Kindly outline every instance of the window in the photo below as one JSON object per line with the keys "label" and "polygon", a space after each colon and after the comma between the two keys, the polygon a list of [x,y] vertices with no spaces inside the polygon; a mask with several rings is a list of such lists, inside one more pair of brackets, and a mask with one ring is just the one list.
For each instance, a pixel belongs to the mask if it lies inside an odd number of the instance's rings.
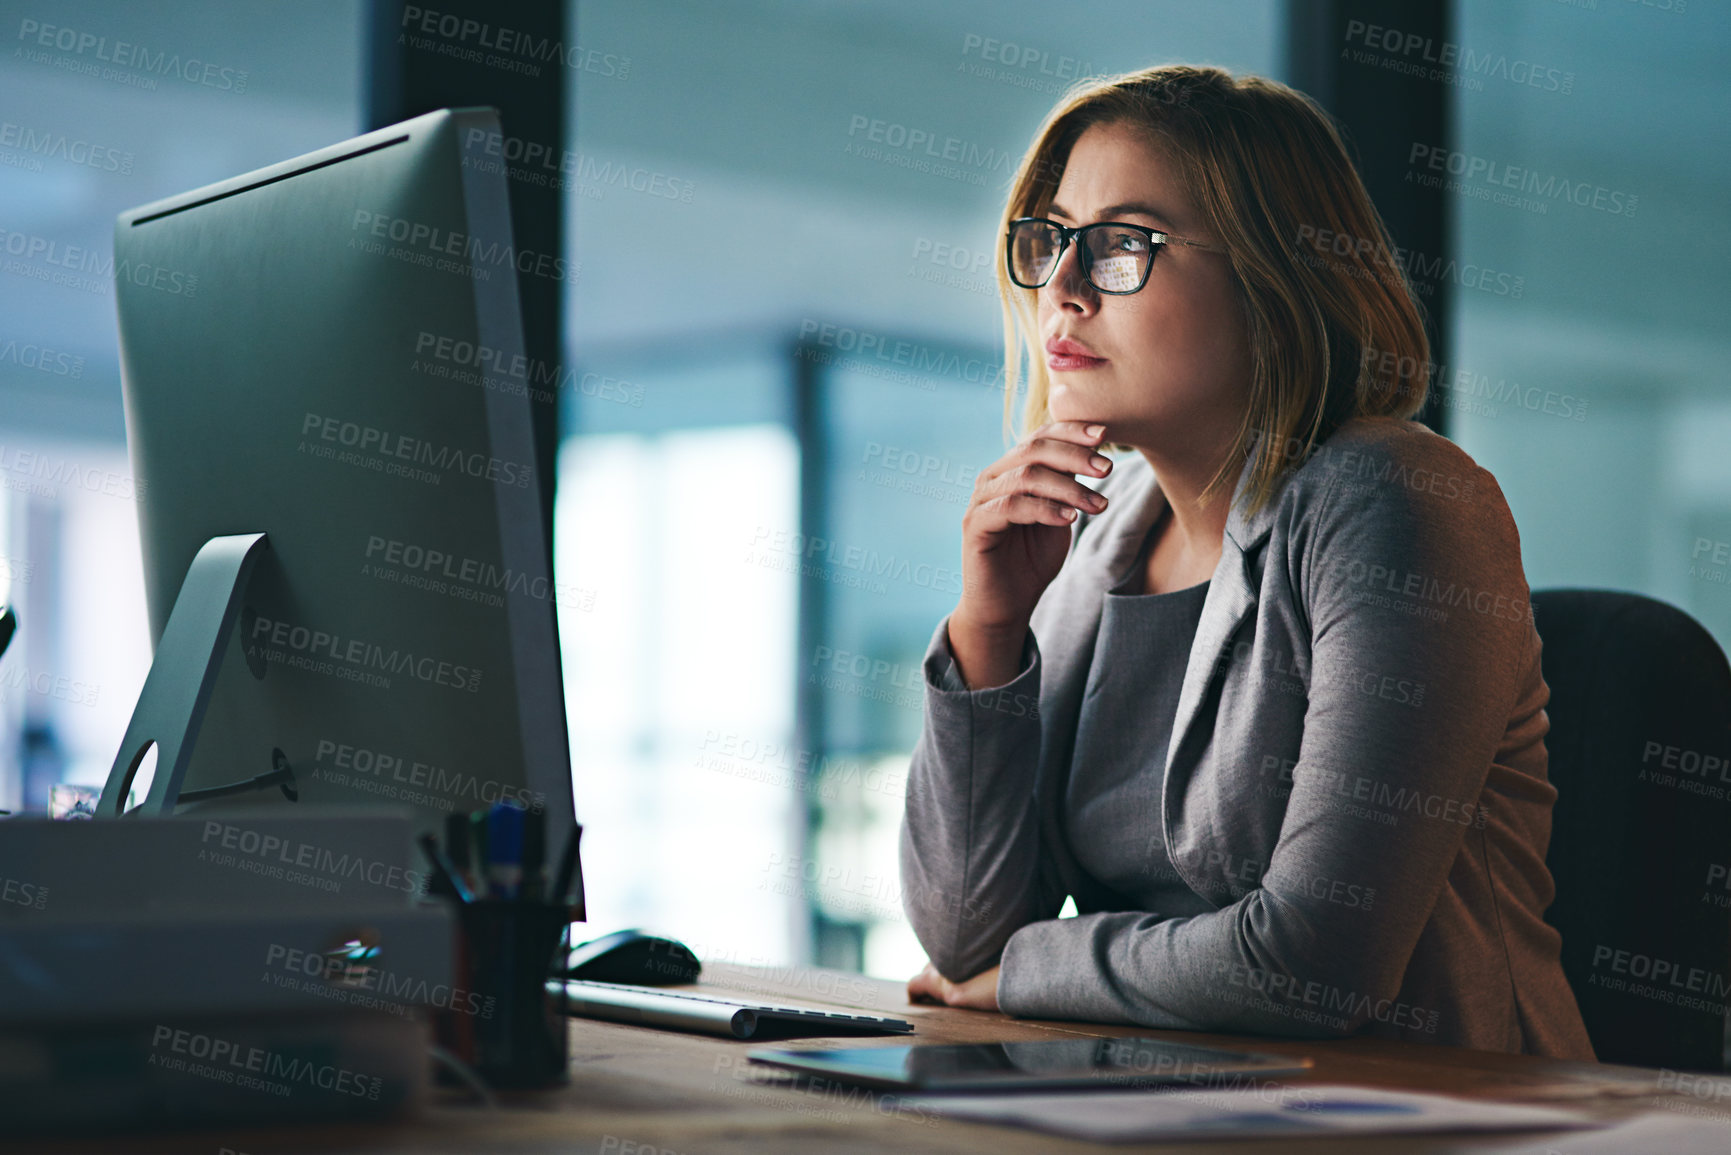
{"label": "window", "polygon": [[[559,610],[577,818],[585,826],[584,855],[590,922],[598,931],[640,925],[678,936],[706,959],[770,965],[792,962],[803,950],[803,912],[796,875],[803,825],[794,729],[795,558],[776,548],[798,524],[799,451],[794,435],[777,417],[786,372],[774,358],[747,358],[705,366],[648,364],[617,377],[583,374],[571,416],[576,429],[561,451],[555,521],[555,573],[577,595]],[[658,425],[629,402],[651,396],[682,419]],[[705,414],[702,397],[730,399],[734,404]]]}
{"label": "window", "polygon": [[[1521,530],[1526,575],[1532,588],[1583,586],[1637,591],[1685,609],[1731,648],[1731,397],[1724,377],[1731,339],[1722,319],[1731,311],[1731,240],[1719,223],[1731,169],[1718,102],[1704,95],[1724,89],[1723,47],[1731,36],[1731,14],[1723,6],[1628,2],[1510,5],[1488,0],[1460,0],[1459,40],[1482,56],[1555,72],[1557,86],[1513,85],[1493,77],[1458,89],[1459,154],[1485,162],[1471,180],[1461,182],[1456,206],[1460,267],[1477,266],[1455,289],[1458,324],[1450,363],[1438,370],[1455,440],[1498,478]],[[1483,166],[1498,165],[1495,185]]]}

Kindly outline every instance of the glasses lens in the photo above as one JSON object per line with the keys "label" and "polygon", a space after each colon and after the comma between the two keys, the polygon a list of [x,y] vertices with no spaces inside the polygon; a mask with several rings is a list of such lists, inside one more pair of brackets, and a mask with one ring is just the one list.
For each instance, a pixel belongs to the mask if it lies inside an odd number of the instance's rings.
{"label": "glasses lens", "polygon": [[1105,225],[1085,229],[1080,238],[1087,264],[1089,281],[1098,289],[1108,292],[1124,293],[1136,291],[1143,283],[1157,247],[1145,234],[1117,226]]}
{"label": "glasses lens", "polygon": [[1009,241],[1010,272],[1013,280],[1022,287],[1037,288],[1044,284],[1051,274],[1055,265],[1059,247],[1059,233],[1051,225],[1041,222],[1024,222],[1013,226]]}

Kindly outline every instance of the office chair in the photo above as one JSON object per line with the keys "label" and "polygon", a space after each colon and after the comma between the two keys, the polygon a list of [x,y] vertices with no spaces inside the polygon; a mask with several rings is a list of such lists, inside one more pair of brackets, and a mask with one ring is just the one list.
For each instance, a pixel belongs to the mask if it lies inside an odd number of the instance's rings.
{"label": "office chair", "polygon": [[1558,792],[1547,862],[1558,892],[1546,920],[1562,934],[1561,960],[1598,1058],[1604,1062],[1714,1071],[1726,1069],[1727,1003],[1731,1003],[1731,721],[1731,666],[1713,638],[1689,614],[1649,597],[1607,590],[1567,589],[1532,593],[1544,677],[1550,688],[1549,775]]}

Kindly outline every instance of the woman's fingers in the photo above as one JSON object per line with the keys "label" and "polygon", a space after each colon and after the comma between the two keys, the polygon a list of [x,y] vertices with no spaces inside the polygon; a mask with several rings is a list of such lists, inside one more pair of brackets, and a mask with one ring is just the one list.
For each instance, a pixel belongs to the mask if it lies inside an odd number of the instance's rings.
{"label": "woman's fingers", "polygon": [[1087,443],[1070,440],[1077,435],[1076,423],[1065,423],[1058,427],[1042,427],[1043,431],[1070,436],[1047,436],[1039,432],[1014,448],[980,475],[975,486],[975,502],[1018,493],[1033,494],[1095,513],[1104,508],[1106,501],[1102,496],[1076,479],[1078,475],[1104,478],[1111,470],[1112,462]]}
{"label": "woman's fingers", "polygon": [[1095,510],[1104,508],[1105,498],[1080,482],[1070,473],[1039,462],[1028,462],[1005,473],[997,481],[999,492],[1028,493],[1046,497],[1080,508]]}
{"label": "woman's fingers", "polygon": [[1030,434],[979,475],[976,488],[988,486],[1002,475],[1025,465],[1043,465],[1059,473],[1105,476],[1111,469],[1111,460],[1096,451],[1099,436],[1086,434],[1078,421],[1046,424]]}
{"label": "woman's fingers", "polygon": [[1079,421],[1049,421],[1030,434],[1030,440],[1036,438],[1051,438],[1072,442],[1079,445],[1090,446],[1099,444],[1104,435],[1104,424]]}
{"label": "woman's fingers", "polygon": [[966,529],[989,535],[1015,524],[1067,526],[1074,520],[1075,509],[1063,502],[1026,494],[1009,494],[991,500],[977,507],[977,515]]}
{"label": "woman's fingers", "polygon": [[946,989],[951,985],[929,962],[919,974],[910,979],[907,985],[909,1002],[929,1002],[944,1003],[946,999]]}
{"label": "woman's fingers", "polygon": [[952,982],[941,975],[929,962],[921,972],[907,983],[909,1002],[933,1002],[949,1006],[983,1010],[997,1010],[998,967],[994,967],[961,983]]}

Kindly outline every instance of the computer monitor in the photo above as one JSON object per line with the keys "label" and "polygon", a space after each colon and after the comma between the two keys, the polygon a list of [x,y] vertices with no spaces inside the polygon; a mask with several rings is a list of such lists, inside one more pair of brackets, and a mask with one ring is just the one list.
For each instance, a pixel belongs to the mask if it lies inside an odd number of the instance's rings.
{"label": "computer monitor", "polygon": [[419,830],[436,830],[446,815],[505,801],[546,810],[548,846],[560,846],[574,819],[555,613],[563,587],[553,583],[534,441],[516,277],[552,259],[513,249],[504,167],[484,148],[500,134],[493,109],[440,110],[253,173],[122,213],[116,225],[117,302],[128,444],[135,473],[154,664],[103,797],[103,816],[118,814],[145,750],[161,750],[145,808],[152,812],[367,805],[407,806]]}

